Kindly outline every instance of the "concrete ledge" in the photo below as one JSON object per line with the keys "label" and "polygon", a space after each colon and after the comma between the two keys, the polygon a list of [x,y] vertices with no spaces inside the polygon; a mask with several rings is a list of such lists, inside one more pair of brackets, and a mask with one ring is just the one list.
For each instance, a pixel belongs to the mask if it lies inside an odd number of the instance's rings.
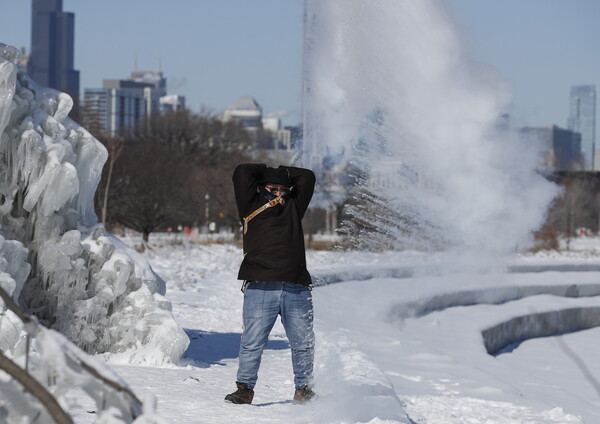
{"label": "concrete ledge", "polygon": [[470,306],[481,304],[502,304],[507,302],[538,295],[550,295],[574,298],[596,296],[600,295],[600,284],[571,284],[567,285],[555,285],[515,286],[457,291],[436,295],[430,298],[398,305],[390,310],[390,319],[401,319],[424,316],[432,312],[446,309],[451,307]]}
{"label": "concrete ledge", "polygon": [[400,267],[376,268],[372,266],[360,267],[339,268],[334,271],[325,271],[313,273],[313,282],[314,286],[320,286],[349,281],[355,281],[367,280],[375,278],[396,278],[401,279],[410,278],[415,275],[415,267],[410,266]]}
{"label": "concrete ledge", "polygon": [[600,326],[600,307],[581,307],[541,313],[532,314],[516,317],[482,331],[483,341],[489,355],[497,355],[512,350],[507,347],[534,338],[553,336],[565,333],[578,331]]}
{"label": "concrete ledge", "polygon": [[508,267],[508,271],[512,273],[532,273],[552,271],[561,272],[585,272],[600,271],[600,264],[586,263],[580,263],[578,264],[544,264],[538,265],[530,264],[516,265]]}
{"label": "concrete ledge", "polygon": [[[414,277],[416,274],[438,276],[443,275],[444,271],[444,267],[436,264],[426,266],[420,265],[409,265],[389,267],[361,266],[342,268],[338,268],[328,271],[327,270],[317,271],[313,273],[313,282],[315,286],[320,286],[354,280],[366,280],[376,278],[397,278],[401,279]],[[565,264],[529,265],[528,264],[511,266],[506,269],[510,273],[538,273],[551,271],[560,272],[585,272],[600,271],[600,264]]]}

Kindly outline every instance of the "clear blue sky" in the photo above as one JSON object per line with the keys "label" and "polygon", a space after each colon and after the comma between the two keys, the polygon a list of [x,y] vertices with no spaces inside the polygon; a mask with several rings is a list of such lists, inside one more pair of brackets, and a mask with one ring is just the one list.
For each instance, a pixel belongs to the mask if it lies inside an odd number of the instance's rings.
{"label": "clear blue sky", "polygon": [[[600,92],[600,0],[443,0],[460,28],[470,57],[478,61],[492,65],[513,87],[514,101],[513,115],[517,124],[535,126],[554,124],[565,127],[569,109],[570,86],[595,83],[598,96]],[[597,118],[597,134],[600,125]]]}
{"label": "clear blue sky", "polygon": [[[264,114],[279,113],[285,115],[284,124],[298,124],[301,114],[302,21],[303,0],[74,0],[64,0],[64,10],[76,13],[76,69],[81,71],[81,88],[101,87],[103,79],[126,78],[133,68],[137,56],[137,70],[156,70],[160,57],[170,93],[185,94],[189,107],[197,111],[203,105],[219,113],[241,96],[252,95],[262,105]],[[569,91],[572,85],[595,84],[600,92],[600,0],[441,0],[456,21],[472,59],[492,65],[514,88],[513,116],[517,125],[566,125]],[[30,0],[0,0],[0,42],[29,48],[30,43]]]}

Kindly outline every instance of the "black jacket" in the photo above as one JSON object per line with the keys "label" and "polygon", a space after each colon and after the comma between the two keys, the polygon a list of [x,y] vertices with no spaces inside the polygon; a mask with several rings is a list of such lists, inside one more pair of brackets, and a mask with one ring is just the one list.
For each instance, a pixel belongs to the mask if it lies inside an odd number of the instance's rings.
{"label": "black jacket", "polygon": [[[315,182],[315,174],[307,169],[292,167],[283,167],[288,169],[294,188],[290,194],[285,197],[285,205],[278,204],[261,212],[248,223],[248,229],[243,239],[244,259],[239,270],[238,279],[245,280],[283,281],[309,286],[312,282],[306,266],[303,230],[301,221],[307,209],[313,194]],[[258,182],[267,166],[263,164],[245,164],[237,166],[233,174],[234,189],[239,216],[241,220],[269,201],[258,193]]]}

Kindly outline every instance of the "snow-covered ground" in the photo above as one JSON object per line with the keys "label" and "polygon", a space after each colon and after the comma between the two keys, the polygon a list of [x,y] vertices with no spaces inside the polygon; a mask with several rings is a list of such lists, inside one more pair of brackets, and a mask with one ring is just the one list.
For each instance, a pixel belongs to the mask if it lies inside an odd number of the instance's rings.
{"label": "snow-covered ground", "polygon": [[[290,402],[294,390],[288,344],[280,322],[275,326],[263,358],[253,406],[225,404],[223,397],[234,389],[241,324],[242,295],[236,275],[242,254],[238,247],[222,244],[165,246],[146,253],[154,269],[167,281],[167,298],[172,302],[174,316],[191,338],[191,344],[178,366],[133,366],[112,360],[112,366],[143,400],[155,395],[159,415],[172,423],[407,423],[585,423],[600,423],[600,363],[599,328],[527,340],[493,356],[487,353],[482,332],[489,330],[486,337],[502,342],[518,340],[523,327],[533,332],[528,336],[555,331],[555,323],[568,321],[570,330],[593,325],[600,306],[600,242],[596,239],[581,239],[571,245],[576,251],[515,256],[513,265],[518,272],[504,274],[427,276],[415,271],[415,265],[428,263],[428,257],[414,253],[308,252],[309,268],[318,281],[333,283],[314,288],[317,344],[315,385],[320,398],[308,405],[298,407]],[[94,422],[93,407],[82,402],[75,418],[76,422]],[[557,317],[557,311],[580,311],[567,317]],[[534,316],[527,321],[509,321],[522,316]],[[542,265],[555,270],[541,272]],[[378,278],[367,279],[369,272]]]}

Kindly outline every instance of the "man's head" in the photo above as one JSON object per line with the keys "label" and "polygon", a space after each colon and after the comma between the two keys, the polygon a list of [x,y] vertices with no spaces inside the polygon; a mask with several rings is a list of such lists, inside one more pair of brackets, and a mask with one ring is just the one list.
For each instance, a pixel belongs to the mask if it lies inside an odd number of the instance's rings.
{"label": "man's head", "polygon": [[277,168],[267,167],[264,172],[260,181],[259,184],[263,185],[268,192],[276,196],[283,196],[289,194],[292,183],[288,170],[284,168]]}
{"label": "man's head", "polygon": [[277,168],[267,167],[263,173],[262,177],[259,183],[263,184],[267,184],[269,183],[277,185],[287,186],[291,186],[291,181],[289,173],[287,169],[283,168]]}

